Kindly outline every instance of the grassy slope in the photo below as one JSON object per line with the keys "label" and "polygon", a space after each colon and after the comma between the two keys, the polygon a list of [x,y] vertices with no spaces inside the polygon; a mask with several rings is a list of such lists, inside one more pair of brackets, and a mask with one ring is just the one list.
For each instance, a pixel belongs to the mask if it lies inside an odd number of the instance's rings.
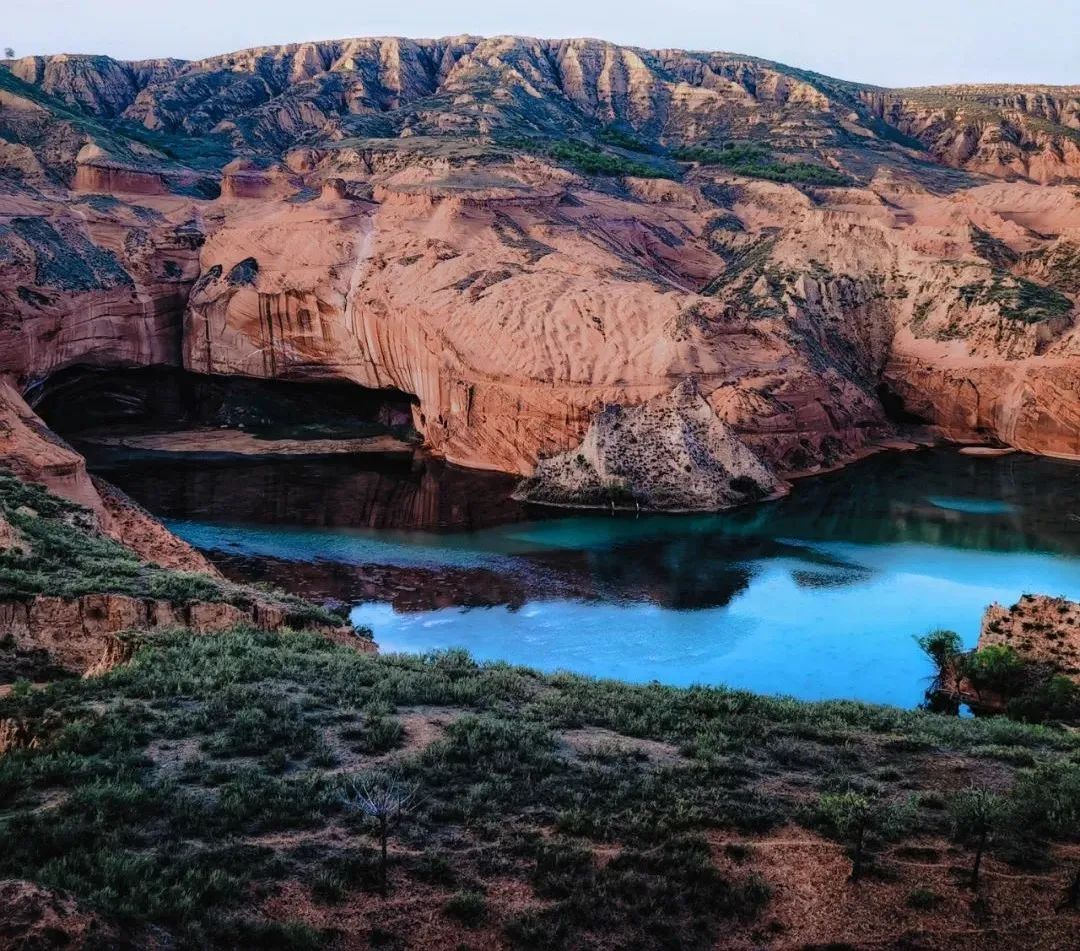
{"label": "grassy slope", "polygon": [[23,547],[0,550],[0,598],[29,598],[38,594],[69,597],[98,593],[111,593],[166,600],[181,605],[197,601],[227,602],[246,607],[256,600],[277,602],[288,612],[290,624],[340,624],[342,619],[299,598],[279,593],[261,592],[200,573],[168,570],[142,562],[133,551],[96,531],[93,515],[83,507],[52,494],[40,486],[22,482],[0,467],[0,517],[12,525],[23,541]]}
{"label": "grassy slope", "polygon": [[[799,835],[792,822],[818,828],[815,806],[821,793],[855,790],[905,805],[912,824],[899,845],[885,845],[869,882],[846,885],[839,851],[833,886],[888,906],[882,936],[904,919],[904,895],[921,888],[926,909],[906,913],[932,922],[936,902],[951,899],[960,910],[954,929],[989,936],[995,926],[963,898],[947,867],[967,857],[947,850],[946,790],[974,781],[1005,790],[1022,770],[1042,762],[1080,773],[1080,737],[1000,719],[967,721],[848,702],[810,704],[720,689],[633,686],[566,675],[548,676],[500,664],[476,665],[464,654],[371,657],[301,634],[269,635],[240,630],[214,638],[157,634],[129,663],[98,679],[59,682],[44,690],[21,689],[0,702],[0,717],[16,721],[38,744],[0,757],[0,877],[28,878],[67,891],[136,937],[153,924],[193,945],[317,946],[334,942],[334,932],[390,947],[513,945],[533,947],[705,947],[784,931],[785,886],[765,860],[769,837]],[[391,837],[391,898],[379,900],[372,831],[343,808],[339,795],[346,776],[389,769],[418,784],[421,799]],[[1036,867],[1001,879],[1032,908],[1060,891],[1059,868],[1038,868],[1047,853],[1031,843],[998,844]],[[1026,935],[1027,947],[1050,947],[1069,916],[1041,915]],[[924,868],[902,858],[922,854]]]}

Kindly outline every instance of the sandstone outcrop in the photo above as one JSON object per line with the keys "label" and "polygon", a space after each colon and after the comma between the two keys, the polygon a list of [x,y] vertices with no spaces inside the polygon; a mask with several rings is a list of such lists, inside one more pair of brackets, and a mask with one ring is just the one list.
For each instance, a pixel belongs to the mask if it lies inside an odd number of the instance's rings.
{"label": "sandstone outcrop", "polygon": [[978,643],[979,650],[994,645],[1010,646],[1026,660],[1043,663],[1080,684],[1080,604],[1063,598],[1040,595],[1025,595],[1009,609],[996,603],[987,608],[983,618]]}
{"label": "sandstone outcrop", "polygon": [[787,489],[717,415],[690,379],[666,395],[628,409],[616,404],[604,407],[592,421],[580,445],[566,453],[539,461],[534,475],[523,483],[516,496],[526,501],[596,507],[662,509],[672,511],[713,510],[776,496]]}
{"label": "sandstone outcrop", "polygon": [[[58,666],[75,673],[84,673],[100,664],[104,656],[115,656],[114,639],[119,633],[185,627],[199,634],[213,633],[244,624],[270,632],[288,626],[288,613],[277,605],[257,602],[245,607],[223,602],[196,602],[179,606],[168,601],[113,594],[93,594],[75,598],[67,598],[39,595],[27,600],[0,600],[0,635],[12,638],[16,649],[45,650]],[[351,627],[305,626],[362,651],[375,651],[374,642],[357,635]]]}
{"label": "sandstone outcrop", "polygon": [[[882,91],[732,54],[640,50],[595,41],[457,37],[440,40],[349,40],[260,48],[194,62],[117,63],[104,57],[30,57],[0,68],[0,165],[13,173],[0,179],[0,367],[31,406],[61,373],[150,366],[296,382],[337,380],[412,398],[413,424],[433,453],[463,465],[531,476],[538,462],[574,450],[603,406],[644,404],[691,378],[720,421],[778,477],[840,465],[895,434],[896,425],[926,424],[945,436],[1080,459],[1080,329],[1080,199],[1067,182],[1076,177],[1076,91],[985,87]],[[42,467],[57,488],[100,509],[78,463],[56,449]],[[717,147],[741,138],[757,142],[735,164]]]}

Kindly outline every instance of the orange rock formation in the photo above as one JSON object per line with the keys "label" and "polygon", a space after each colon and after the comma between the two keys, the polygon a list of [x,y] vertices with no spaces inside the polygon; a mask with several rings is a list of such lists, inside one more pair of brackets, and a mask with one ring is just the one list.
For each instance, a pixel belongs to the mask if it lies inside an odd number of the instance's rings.
{"label": "orange rock formation", "polygon": [[[0,274],[0,371],[11,381],[2,398],[20,414],[58,371],[75,367],[183,366],[191,372],[296,380],[341,379],[415,395],[414,422],[431,450],[458,464],[531,475],[539,460],[574,450],[603,406],[659,399],[690,378],[717,417],[776,477],[844,462],[890,434],[897,419],[935,424],[944,435],[1080,459],[1080,337],[1075,322],[1080,279],[1080,197],[1068,181],[1080,175],[1076,138],[1077,91],[986,88],[888,91],[833,80],[748,57],[631,49],[598,42],[461,38],[436,41],[354,40],[250,50],[196,63],[31,57],[0,67],[0,105],[6,122],[0,160]],[[739,166],[715,158],[716,147],[745,138],[772,149]],[[49,469],[75,498],[92,491],[72,457],[70,473]],[[601,175],[579,156],[591,149],[625,174]],[[803,162],[806,182],[782,170]]]}

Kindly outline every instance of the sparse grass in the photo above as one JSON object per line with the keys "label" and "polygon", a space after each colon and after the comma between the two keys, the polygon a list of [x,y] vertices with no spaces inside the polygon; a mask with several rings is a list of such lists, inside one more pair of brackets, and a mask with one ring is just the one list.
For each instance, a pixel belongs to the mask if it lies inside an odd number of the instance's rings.
{"label": "sparse grass", "polygon": [[[600,930],[616,944],[653,944],[661,932],[683,947],[710,947],[730,922],[752,919],[769,901],[769,886],[755,874],[756,849],[738,844],[723,851],[738,871],[720,872],[706,839],[710,829],[724,829],[744,840],[786,822],[807,820],[806,789],[827,781],[832,794],[877,795],[886,774],[905,777],[906,816],[920,833],[948,833],[948,815],[933,799],[934,781],[922,771],[929,750],[1019,774],[1021,763],[1064,764],[1080,753],[1080,739],[1067,732],[995,719],[969,721],[858,703],[807,703],[718,688],[638,686],[565,674],[548,676],[500,663],[479,664],[460,651],[415,656],[358,654],[314,635],[236,630],[210,639],[179,632],[149,635],[132,660],[100,678],[64,681],[0,699],[0,719],[16,719],[36,742],[0,756],[0,834],[10,846],[0,853],[0,877],[27,878],[66,891],[134,934],[154,925],[184,942],[227,946],[238,928],[272,927],[252,916],[251,891],[287,881],[305,881],[316,904],[341,904],[362,891],[377,901],[378,865],[371,828],[343,808],[340,792],[365,761],[331,773],[323,758],[359,743],[368,755],[388,756],[405,781],[419,785],[418,803],[391,833],[391,895],[406,895],[410,881],[437,893],[441,914],[465,927],[496,925],[518,946],[581,947],[583,935]],[[669,743],[684,753],[680,762],[660,765],[636,756],[572,756],[559,731],[584,727]],[[455,707],[463,713],[426,749],[403,749],[398,707]],[[532,910],[512,912],[500,907],[489,884],[514,879],[546,902]],[[875,826],[873,836],[891,838],[900,830]],[[821,745],[827,746],[831,772],[824,778]],[[612,844],[619,848],[604,862],[597,851]]]}

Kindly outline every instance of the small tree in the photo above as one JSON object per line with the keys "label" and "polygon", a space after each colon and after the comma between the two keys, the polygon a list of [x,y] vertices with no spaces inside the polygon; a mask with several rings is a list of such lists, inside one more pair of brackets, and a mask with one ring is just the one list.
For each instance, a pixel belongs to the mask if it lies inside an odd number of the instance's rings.
{"label": "small tree", "polygon": [[985,852],[992,839],[1009,814],[1009,801],[1004,797],[986,789],[971,787],[953,797],[949,805],[955,838],[959,841],[971,844],[975,851],[970,883],[972,888],[978,888],[981,863]]}
{"label": "small tree", "polygon": [[15,50],[9,46],[4,48],[4,55],[6,59],[15,59]]}
{"label": "small tree", "polygon": [[851,880],[858,881],[863,875],[867,837],[874,833],[889,837],[899,836],[910,822],[910,805],[890,802],[853,792],[823,795],[818,802],[818,818],[831,834],[850,844],[852,855]]}
{"label": "small tree", "polygon": [[342,803],[349,812],[369,818],[375,822],[380,845],[380,893],[385,898],[388,893],[388,840],[390,829],[403,815],[407,814],[416,801],[417,786],[386,773],[350,778],[341,795]]}
{"label": "small tree", "polygon": [[963,644],[959,635],[954,630],[938,629],[916,638],[918,645],[936,667],[936,688],[941,689],[947,680],[951,680],[951,686],[954,692],[959,694],[963,678]]}

